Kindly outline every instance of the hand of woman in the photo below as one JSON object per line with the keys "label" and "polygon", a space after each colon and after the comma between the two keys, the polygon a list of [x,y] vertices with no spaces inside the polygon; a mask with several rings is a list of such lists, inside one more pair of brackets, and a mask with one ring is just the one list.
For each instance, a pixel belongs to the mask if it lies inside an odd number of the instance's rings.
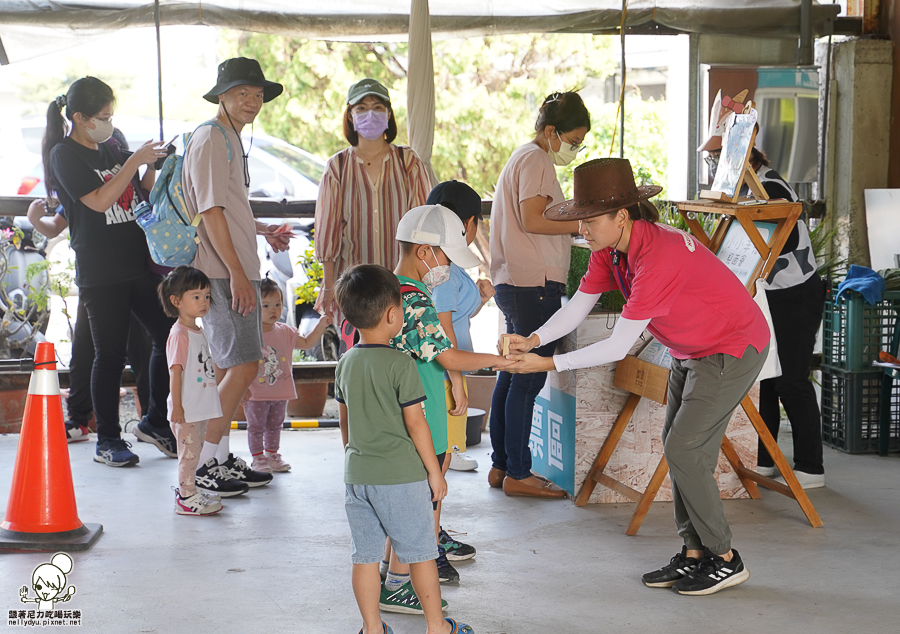
{"label": "hand of woman", "polygon": [[264,230],[259,231],[260,235],[264,236],[266,240],[276,253],[289,250],[290,239],[294,236],[291,226],[285,223],[281,225],[266,225]]}
{"label": "hand of woman", "polygon": [[150,165],[154,163],[160,158],[166,157],[167,153],[164,142],[156,141],[151,140],[145,143],[133,153],[131,159],[137,161],[139,165]]}
{"label": "hand of woman", "polygon": [[554,371],[555,367],[552,357],[544,357],[532,353],[517,355],[512,354],[507,358],[515,363],[502,369],[511,373],[536,373]]}
{"label": "hand of woman", "polygon": [[313,308],[321,314],[333,315],[336,311],[336,308],[334,300],[334,289],[323,289],[320,290]]}
{"label": "hand of woman", "polygon": [[476,282],[481,298],[482,305],[495,296],[495,290],[490,280],[486,279],[480,279]]}
{"label": "hand of woman", "polygon": [[503,345],[503,339],[506,338],[509,340],[509,353],[523,354],[528,352],[534,348],[540,346],[540,341],[538,337],[533,334],[527,338],[516,334],[503,334],[498,344],[498,350],[502,355]]}

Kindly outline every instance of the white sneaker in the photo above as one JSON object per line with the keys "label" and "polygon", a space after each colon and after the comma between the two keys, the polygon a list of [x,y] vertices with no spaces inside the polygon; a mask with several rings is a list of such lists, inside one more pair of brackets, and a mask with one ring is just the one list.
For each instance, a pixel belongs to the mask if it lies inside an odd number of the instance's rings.
{"label": "white sneaker", "polygon": [[[795,470],[794,474],[803,489],[823,488],[825,485],[825,474],[811,474],[804,472]],[[786,483],[783,477],[778,477],[775,481],[781,484],[786,484]]]}
{"label": "white sneaker", "polygon": [[182,497],[178,489],[175,489],[176,494],[175,501],[175,510],[177,514],[184,515],[209,515],[219,512],[223,507],[222,503],[213,500],[202,493],[199,490],[194,494],[186,498]]}
{"label": "white sneaker", "polygon": [[253,457],[251,469],[255,471],[266,473],[272,473],[273,470],[266,455],[265,454],[261,454]]}
{"label": "white sneaker", "polygon": [[778,473],[777,467],[773,466],[772,467],[758,466],[757,469],[757,473],[763,476],[772,477]]}
{"label": "white sneaker", "polygon": [[472,471],[477,469],[478,465],[477,461],[473,458],[469,457],[466,453],[452,452],[449,469],[460,471]]}

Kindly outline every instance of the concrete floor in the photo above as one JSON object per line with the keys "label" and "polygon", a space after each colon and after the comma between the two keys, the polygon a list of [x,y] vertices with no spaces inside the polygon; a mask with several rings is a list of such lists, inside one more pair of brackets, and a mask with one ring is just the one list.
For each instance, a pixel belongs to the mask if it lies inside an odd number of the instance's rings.
{"label": "concrete floor", "polygon": [[[654,504],[637,538],[623,533],[634,507],[630,504],[576,508],[571,502],[512,499],[486,485],[489,445],[486,434],[482,445],[470,449],[482,466],[476,473],[449,473],[450,496],[445,505],[444,527],[468,532],[462,539],[478,547],[476,559],[458,564],[462,584],[444,587],[450,615],[472,625],[479,634],[666,632],[808,633],[897,632],[900,558],[900,457],[850,456],[826,449],[827,488],[809,492],[826,527],[812,530],[794,501],[764,490],[762,499],[724,502],[739,549],[753,575],[746,584],[709,597],[686,597],[641,586],[640,574],[667,562],[680,546],[673,528],[671,503]],[[104,524],[104,534],[90,551],[73,554],[74,568],[68,578],[78,592],[63,608],[83,611],[82,632],[122,633],[297,632],[306,634],[358,632],[360,621],[350,586],[349,533],[343,509],[342,455],[338,430],[285,431],[282,452],[295,468],[268,486],[227,502],[222,513],[206,518],[176,516],[171,503],[176,464],[149,445],[134,443],[141,465],[117,470],[92,462],[93,442],[69,445],[80,519]],[[51,559],[47,554],[0,554],[0,610],[21,609],[18,589],[29,584],[34,567]],[[18,435],[0,436],[0,508],[5,509]],[[423,633],[425,620],[414,616],[384,614],[396,634]],[[246,456],[246,432],[233,432],[233,447]]]}

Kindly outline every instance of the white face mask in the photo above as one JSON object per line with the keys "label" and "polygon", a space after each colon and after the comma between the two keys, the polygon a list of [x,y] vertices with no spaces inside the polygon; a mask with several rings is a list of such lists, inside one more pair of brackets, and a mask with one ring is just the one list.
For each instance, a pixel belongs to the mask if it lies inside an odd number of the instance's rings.
{"label": "white face mask", "polygon": [[[436,265],[434,268],[430,267],[426,261],[422,260],[428,268],[428,272],[424,275],[422,280],[429,292],[432,292],[434,288],[448,281],[450,277],[450,265],[440,265],[437,261],[435,256]],[[434,255],[433,249],[432,254]]]}
{"label": "white face mask", "polygon": [[580,148],[576,149],[573,145],[562,140],[558,131],[557,135],[560,141],[560,147],[559,151],[554,151],[550,145],[548,152],[555,165],[562,166],[568,165],[575,159]]}
{"label": "white face mask", "polygon": [[95,118],[89,120],[94,124],[95,128],[91,129],[85,128],[88,135],[94,143],[103,143],[109,139],[112,135],[114,128],[111,118],[105,121]]}

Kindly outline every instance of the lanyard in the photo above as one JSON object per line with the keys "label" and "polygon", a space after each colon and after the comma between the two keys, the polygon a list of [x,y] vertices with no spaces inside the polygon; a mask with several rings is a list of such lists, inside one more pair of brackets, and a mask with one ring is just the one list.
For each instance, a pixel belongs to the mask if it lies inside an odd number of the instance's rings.
{"label": "lanyard", "polygon": [[[619,284],[620,289],[626,301],[626,303],[629,298],[630,292],[630,284],[628,290],[626,290],[626,286],[620,274],[618,266],[614,266],[615,275]],[[628,266],[627,259],[626,261],[626,280],[630,275],[630,270]]]}

